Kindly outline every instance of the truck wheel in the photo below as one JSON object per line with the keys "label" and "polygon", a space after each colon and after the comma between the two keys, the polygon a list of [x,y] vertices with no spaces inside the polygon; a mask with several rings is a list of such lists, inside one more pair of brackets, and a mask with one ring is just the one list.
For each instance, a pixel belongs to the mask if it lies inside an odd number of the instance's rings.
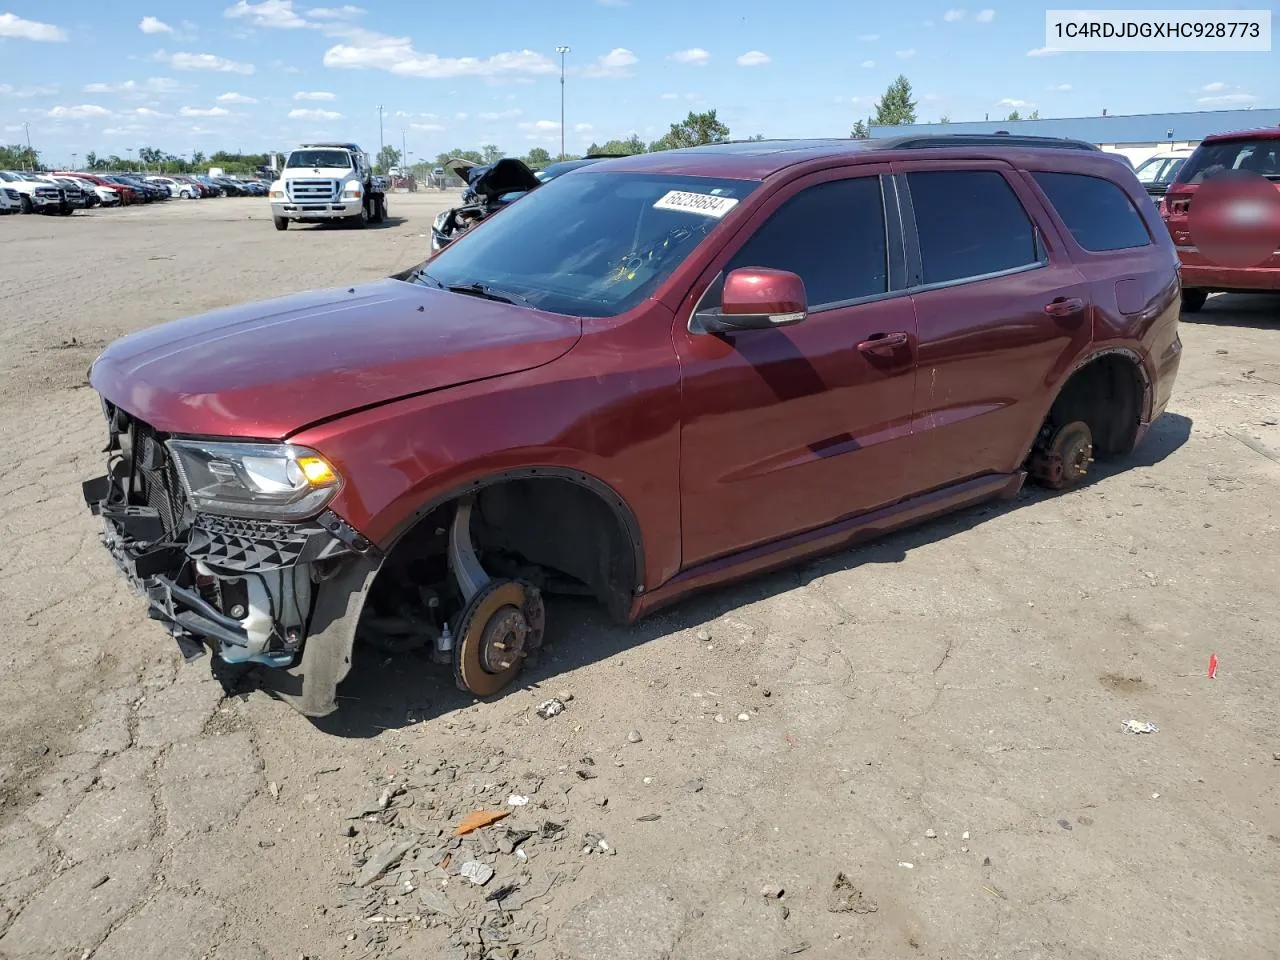
{"label": "truck wheel", "polygon": [[21,197],[21,212],[24,214],[29,214],[33,213],[33,203],[30,197],[25,195]]}
{"label": "truck wheel", "polygon": [[274,216],[273,219],[275,229],[279,231],[284,231],[288,229],[289,223],[288,217]]}
{"label": "truck wheel", "polygon": [[384,222],[386,214],[386,203],[384,197],[379,196],[374,199],[374,210],[371,219],[372,223],[380,224]]}

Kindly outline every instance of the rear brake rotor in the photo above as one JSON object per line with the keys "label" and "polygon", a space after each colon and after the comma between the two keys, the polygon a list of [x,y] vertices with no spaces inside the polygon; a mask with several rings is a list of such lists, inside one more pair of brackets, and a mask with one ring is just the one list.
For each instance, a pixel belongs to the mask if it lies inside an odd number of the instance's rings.
{"label": "rear brake rotor", "polygon": [[1054,486],[1061,488],[1072,486],[1084,478],[1093,454],[1091,432],[1086,423],[1075,421],[1061,428],[1054,436],[1050,446],[1050,454],[1060,462],[1060,472]]}
{"label": "rear brake rotor", "polygon": [[455,678],[459,687],[479,696],[490,696],[505,687],[519,672],[528,653],[541,644],[545,620],[541,598],[536,588],[524,581],[493,579],[483,586],[468,603],[458,628],[454,649]]}

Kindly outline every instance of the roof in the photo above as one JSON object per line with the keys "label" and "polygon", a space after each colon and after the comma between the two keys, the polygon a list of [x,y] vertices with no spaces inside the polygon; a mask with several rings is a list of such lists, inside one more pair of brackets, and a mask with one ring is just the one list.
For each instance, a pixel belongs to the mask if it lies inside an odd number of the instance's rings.
{"label": "roof", "polygon": [[963,156],[969,159],[1004,159],[1016,161],[1048,150],[1057,155],[1064,147],[1074,153],[1102,154],[1095,146],[1084,141],[1044,137],[956,136],[944,131],[942,135],[891,137],[864,139],[838,138],[798,140],[768,140],[728,142],[648,153],[610,160],[604,165],[611,171],[687,175],[749,180],[759,180],[800,163],[844,158],[883,163],[900,157],[903,151],[912,151],[914,159]]}
{"label": "roof", "polygon": [[1075,138],[1098,144],[1155,143],[1169,141],[1199,141],[1210,135],[1249,129],[1280,127],[1280,109],[1250,109],[1189,112],[1008,121],[1002,120],[885,126],[871,126],[872,137],[930,134],[990,134],[1002,130],[1014,135],[1042,135]]}

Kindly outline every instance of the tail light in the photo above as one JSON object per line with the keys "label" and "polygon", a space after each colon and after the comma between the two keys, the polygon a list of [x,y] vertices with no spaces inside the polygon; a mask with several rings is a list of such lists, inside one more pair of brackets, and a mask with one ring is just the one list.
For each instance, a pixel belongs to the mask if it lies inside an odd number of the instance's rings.
{"label": "tail light", "polygon": [[1191,204],[1192,194],[1176,192],[1176,188],[1170,188],[1164,199],[1163,209],[1169,215],[1187,215]]}

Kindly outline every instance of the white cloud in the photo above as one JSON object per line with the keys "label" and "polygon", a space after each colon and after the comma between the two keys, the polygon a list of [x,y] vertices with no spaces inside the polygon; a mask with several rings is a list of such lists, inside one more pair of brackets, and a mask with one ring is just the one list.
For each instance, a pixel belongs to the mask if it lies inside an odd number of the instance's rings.
{"label": "white cloud", "polygon": [[876,65],[876,60],[866,60],[861,63],[862,68],[867,69],[873,69]]}
{"label": "white cloud", "polygon": [[67,41],[66,31],[54,25],[23,19],[12,13],[0,13],[0,38],[24,39],[41,42]]}
{"label": "white cloud", "polygon": [[629,68],[638,62],[638,57],[626,48],[615,48],[608,53],[598,58],[596,62],[582,69],[582,75],[590,77],[627,77],[631,75]]}
{"label": "white cloud", "polygon": [[436,79],[473,76],[492,77],[526,74],[544,75],[558,72],[559,66],[545,55],[529,49],[499,53],[484,59],[470,57],[452,58],[416,51],[408,37],[394,37],[364,30],[354,30],[348,38],[353,42],[339,44],[326,51],[322,59],[325,66],[340,69],[381,69],[396,75]]}
{"label": "white cloud", "polygon": [[140,107],[133,111],[136,116],[147,118],[160,118],[166,116],[165,114],[150,108]]}
{"label": "white cloud", "polygon": [[1033,103],[1024,100],[1011,98],[1003,98],[997,102],[996,106],[1017,109],[1025,107],[1034,107]]}
{"label": "white cloud", "polygon": [[229,92],[220,95],[215,99],[219,103],[248,105],[260,102],[255,98],[243,95],[237,92]]}
{"label": "white cloud", "polygon": [[293,99],[296,101],[332,101],[337,99],[335,93],[324,91],[317,91],[309,92],[301,91],[294,94]]}
{"label": "white cloud", "polygon": [[19,98],[25,98],[51,95],[57,93],[59,88],[55,85],[14,86],[6,83],[0,83],[0,96]]}
{"label": "white cloud", "polygon": [[319,120],[335,120],[342,119],[342,114],[337,112],[320,109],[306,109],[298,108],[290,111],[288,115],[288,119]]}
{"label": "white cloud", "polygon": [[417,131],[424,132],[441,132],[446,129],[441,125],[433,123],[411,123],[410,128]]}
{"label": "white cloud", "polygon": [[178,113],[183,117],[194,118],[199,117],[203,118],[222,117],[230,115],[229,111],[222,107],[202,108],[196,108],[188,106],[183,106]]}
{"label": "white cloud", "polygon": [[138,27],[143,33],[150,34],[173,33],[174,31],[172,27],[153,16],[144,16],[139,23]]}
{"label": "white cloud", "polygon": [[766,54],[757,50],[752,50],[738,57],[737,62],[739,66],[749,67],[756,66],[765,65],[771,62],[771,58]]}
{"label": "white cloud", "polygon": [[258,3],[249,3],[245,0],[239,0],[234,6],[227,8],[224,12],[225,17],[235,19],[249,17],[255,26],[286,29],[307,28],[308,22],[292,10],[292,0],[262,0]]}
{"label": "white cloud", "polygon": [[864,34],[858,36],[857,40],[861,42],[874,42],[880,39],[880,34]]}
{"label": "white cloud", "polygon": [[588,123],[579,123],[574,126],[574,131],[577,133],[588,133],[592,132],[594,128],[592,124]]}
{"label": "white cloud", "polygon": [[665,100],[677,100],[679,97],[679,95],[675,93],[664,93],[660,95],[660,99]]}
{"label": "white cloud", "polygon": [[1236,105],[1245,105],[1258,102],[1259,97],[1248,93],[1240,92],[1226,94],[1200,97],[1196,102],[1203,105],[1231,106]]}
{"label": "white cloud", "polygon": [[111,111],[97,105],[84,104],[73,106],[55,106],[44,115],[52,119],[71,119],[75,120],[107,117],[112,115]]}
{"label": "white cloud", "polygon": [[83,92],[101,94],[105,93],[135,95],[168,94],[175,93],[181,89],[181,85],[175,80],[165,77],[152,77],[140,83],[132,80],[115,84],[101,83],[90,83],[83,88]]}
{"label": "white cloud", "polygon": [[679,51],[670,55],[668,59],[681,63],[699,66],[705,66],[711,58],[709,52],[701,48],[697,47]]}
{"label": "white cloud", "polygon": [[990,23],[995,19],[996,13],[994,9],[986,8],[977,13],[974,18],[977,22],[984,23]]}
{"label": "white cloud", "polygon": [[901,59],[908,59],[914,57],[917,51],[913,48],[903,50],[895,51],[895,56]]}
{"label": "white cloud", "polygon": [[349,4],[334,8],[313,8],[306,11],[307,15],[316,19],[335,20],[349,19],[361,16],[368,11],[363,8]]}
{"label": "white cloud", "polygon": [[276,69],[286,73],[295,74],[300,72],[298,67],[288,64],[280,60],[276,60],[271,63],[271,66]]}
{"label": "white cloud", "polygon": [[1026,56],[1031,57],[1041,57],[1058,55],[1063,51],[1048,47],[1040,47],[1028,51]]}
{"label": "white cloud", "polygon": [[1227,84],[1220,82],[1212,82],[1205,85],[1200,89],[1206,93],[1215,93],[1223,91],[1227,89]]}
{"label": "white cloud", "polygon": [[947,22],[954,22],[959,21],[965,18],[967,10],[960,8],[958,9],[950,9],[945,12],[942,19]]}
{"label": "white cloud", "polygon": [[522,116],[522,111],[518,109],[513,108],[505,111],[496,111],[482,112],[476,115],[481,120],[487,122],[507,121],[516,119]]}
{"label": "white cloud", "polygon": [[454,117],[455,121],[466,121],[470,115],[467,112],[457,112]]}
{"label": "white cloud", "polygon": [[1054,92],[1070,92],[1073,88],[1072,84],[1068,83],[1062,83],[1050,87],[1049,89]]}
{"label": "white cloud", "polygon": [[183,52],[169,54],[162,50],[153,55],[156,60],[168,63],[176,69],[192,71],[202,71],[232,73],[247,75],[253,74],[255,70],[253,65],[232,60],[207,53],[195,54]]}
{"label": "white cloud", "polygon": [[535,122],[519,124],[519,129],[526,131],[549,132],[556,132],[560,130],[560,126],[559,122],[550,120],[539,120]]}

